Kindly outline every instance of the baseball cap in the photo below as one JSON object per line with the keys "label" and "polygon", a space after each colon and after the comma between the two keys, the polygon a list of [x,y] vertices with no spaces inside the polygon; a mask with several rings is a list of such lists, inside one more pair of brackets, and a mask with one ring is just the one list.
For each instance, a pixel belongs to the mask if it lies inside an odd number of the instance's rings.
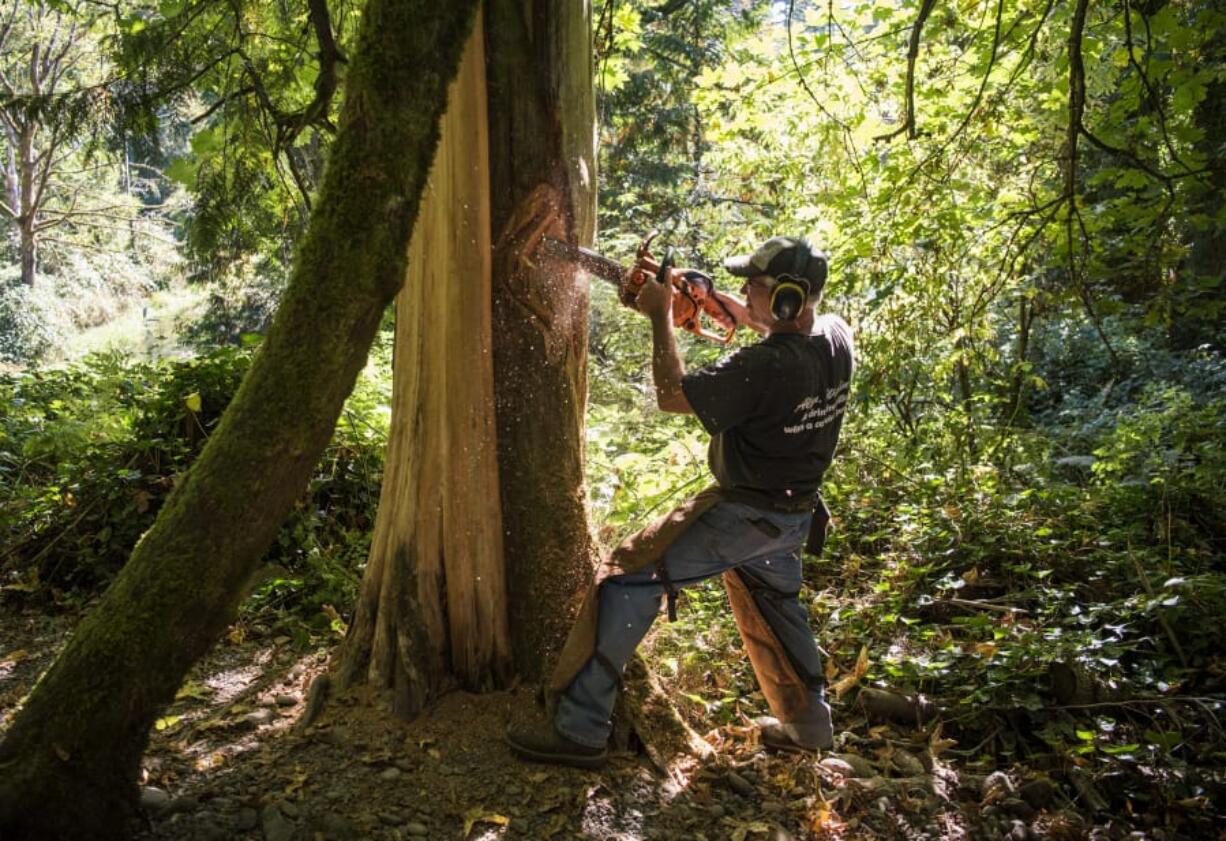
{"label": "baseball cap", "polygon": [[822,291],[827,275],[827,258],[822,254],[814,250],[805,238],[777,236],[766,241],[751,254],[731,257],[725,261],[725,269],[734,276],[751,277],[764,274],[774,277],[788,275],[809,281],[810,295]]}

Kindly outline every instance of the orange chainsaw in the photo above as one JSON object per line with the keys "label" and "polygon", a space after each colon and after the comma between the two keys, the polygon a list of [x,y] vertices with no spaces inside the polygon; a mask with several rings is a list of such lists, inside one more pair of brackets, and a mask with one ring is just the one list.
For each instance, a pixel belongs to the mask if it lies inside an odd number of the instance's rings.
{"label": "orange chainsaw", "polygon": [[[736,319],[716,295],[712,277],[695,269],[674,267],[673,248],[668,247],[662,260],[657,261],[648,248],[659,231],[652,231],[637,250],[636,261],[630,270],[613,260],[594,251],[549,237],[543,237],[542,246],[548,255],[577,264],[589,273],[615,285],[622,303],[633,308],[639,292],[646,281],[671,282],[673,289],[673,319],[676,326],[703,338],[722,344],[730,343],[737,326]],[[714,325],[724,329],[723,333],[717,332],[707,325]]]}

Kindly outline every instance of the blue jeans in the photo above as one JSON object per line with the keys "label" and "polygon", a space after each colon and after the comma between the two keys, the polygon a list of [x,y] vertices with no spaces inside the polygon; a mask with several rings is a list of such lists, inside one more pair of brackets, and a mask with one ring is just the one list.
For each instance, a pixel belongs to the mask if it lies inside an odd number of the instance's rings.
{"label": "blue jeans", "polygon": [[[830,716],[823,697],[821,660],[805,611],[798,598],[802,577],[801,546],[807,534],[811,513],[779,513],[724,500],[703,513],[664,554],[663,563],[674,589],[687,586],[736,568],[750,589],[758,607],[811,692],[814,715]],[[611,576],[600,584],[596,649],[598,655],[587,662],[559,700],[554,724],[561,734],[580,744],[599,748],[607,742],[620,674],[658,614],[665,588],[656,566],[630,574]]]}

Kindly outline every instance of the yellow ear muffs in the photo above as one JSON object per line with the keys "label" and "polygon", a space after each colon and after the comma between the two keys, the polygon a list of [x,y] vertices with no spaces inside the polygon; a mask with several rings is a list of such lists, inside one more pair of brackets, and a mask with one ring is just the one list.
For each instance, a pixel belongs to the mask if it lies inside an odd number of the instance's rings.
{"label": "yellow ear muffs", "polygon": [[802,240],[793,244],[794,254],[791,272],[778,275],[776,285],[771,289],[770,310],[777,320],[791,320],[800,313],[810,292],[810,284],[805,275],[805,269],[809,261],[810,253],[807,243]]}
{"label": "yellow ear muffs", "polygon": [[771,290],[770,309],[776,320],[791,320],[799,314],[808,296],[809,291],[808,284],[784,275]]}

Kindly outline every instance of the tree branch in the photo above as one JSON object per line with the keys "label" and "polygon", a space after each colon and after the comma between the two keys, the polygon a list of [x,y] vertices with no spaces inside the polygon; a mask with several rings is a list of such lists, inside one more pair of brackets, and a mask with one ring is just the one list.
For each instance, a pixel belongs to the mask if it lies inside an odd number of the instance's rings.
{"label": "tree branch", "polygon": [[348,62],[335,41],[326,0],[308,0],[310,18],[319,48],[319,72],[315,81],[315,98],[299,112],[277,116],[278,129],[277,148],[289,148],[303,129],[310,125],[317,125],[331,132],[334,128],[328,118],[328,114],[332,100],[339,83],[338,64]]}
{"label": "tree branch", "polygon": [[992,45],[988,63],[975,96],[963,120],[956,130],[947,138],[943,141],[937,149],[925,157],[912,171],[903,183],[908,184],[917,173],[944,151],[947,147],[957,139],[968,126],[981,102],[996,62],[1001,40],[1001,35],[1004,0],[997,0],[997,5]]}
{"label": "tree branch", "polygon": [[1067,48],[1069,59],[1069,76],[1068,123],[1066,131],[1066,162],[1064,196],[1068,203],[1066,218],[1066,241],[1070,281],[1108,353],[1114,367],[1119,368],[1118,355],[1107,337],[1080,275],[1074,243],[1074,222],[1078,225],[1084,238],[1086,234],[1077,204],[1078,139],[1081,134],[1086,133],[1083,124],[1086,91],[1084,62],[1082,54],[1082,43],[1089,0],[1078,0],[1071,21]]}
{"label": "tree branch", "polygon": [[903,125],[893,132],[875,137],[875,141],[887,142],[905,132],[910,140],[916,138],[916,126],[914,96],[914,72],[923,28],[937,0],[922,0],[922,4],[911,33],[908,51],[908,60],[905,96],[905,119]]}
{"label": "tree branch", "polygon": [[190,118],[189,122],[193,125],[197,124],[207,119],[211,116],[218,110],[237,98],[257,92],[254,85],[250,85],[228,94],[220,98],[200,114]]}

